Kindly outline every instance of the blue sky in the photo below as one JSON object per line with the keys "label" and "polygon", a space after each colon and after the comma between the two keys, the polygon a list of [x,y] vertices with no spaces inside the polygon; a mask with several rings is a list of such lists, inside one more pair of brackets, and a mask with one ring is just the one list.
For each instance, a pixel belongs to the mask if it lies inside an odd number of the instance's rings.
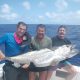
{"label": "blue sky", "polygon": [[0,24],[9,24],[16,23],[20,21],[23,21],[29,24],[41,24],[39,23],[48,24],[67,24],[76,25],[80,25],[80,0],[0,0]]}

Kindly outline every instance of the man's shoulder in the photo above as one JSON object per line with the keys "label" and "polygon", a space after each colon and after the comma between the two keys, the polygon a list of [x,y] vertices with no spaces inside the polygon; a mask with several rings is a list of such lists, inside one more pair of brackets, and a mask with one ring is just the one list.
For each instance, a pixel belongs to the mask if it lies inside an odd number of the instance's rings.
{"label": "man's shoulder", "polygon": [[6,33],[5,32],[4,37],[10,38],[8,37],[13,37],[14,33]]}
{"label": "man's shoulder", "polygon": [[70,41],[69,38],[65,38],[65,40]]}
{"label": "man's shoulder", "polygon": [[56,36],[52,37],[52,40],[57,40],[58,38],[59,37]]}
{"label": "man's shoulder", "polygon": [[45,36],[45,39],[50,40],[52,39],[48,36]]}
{"label": "man's shoulder", "polygon": [[70,44],[71,44],[71,42],[69,38],[65,38],[65,41]]}
{"label": "man's shoulder", "polygon": [[5,35],[9,36],[15,34],[13,33],[6,33]]}
{"label": "man's shoulder", "polygon": [[11,36],[14,34],[12,33],[4,33],[6,34],[2,35],[2,37],[6,37]]}

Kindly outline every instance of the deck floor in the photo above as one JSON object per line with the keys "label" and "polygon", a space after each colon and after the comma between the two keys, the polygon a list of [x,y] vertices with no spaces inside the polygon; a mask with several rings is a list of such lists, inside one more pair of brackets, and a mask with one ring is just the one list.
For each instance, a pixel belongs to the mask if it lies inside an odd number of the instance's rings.
{"label": "deck floor", "polygon": [[[76,69],[78,73],[75,75],[74,76],[72,79],[71,78],[67,79],[67,75],[68,76],[70,75],[65,71],[62,69],[55,71],[54,71],[50,80],[76,80],[80,80],[80,67],[75,67],[75,69]],[[0,76],[0,80],[2,80],[1,77],[1,73]],[[0,70],[0,72],[1,72],[1,71]]]}

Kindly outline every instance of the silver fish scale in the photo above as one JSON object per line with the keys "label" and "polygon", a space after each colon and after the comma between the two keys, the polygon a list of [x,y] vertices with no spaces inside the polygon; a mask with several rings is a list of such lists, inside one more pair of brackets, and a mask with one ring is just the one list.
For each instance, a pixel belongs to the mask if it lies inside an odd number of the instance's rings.
{"label": "silver fish scale", "polygon": [[41,54],[40,53],[39,58],[36,58],[35,56],[35,61],[44,62],[46,59],[46,61],[49,60],[50,56],[51,58],[53,54],[51,53],[53,52],[47,52],[46,54],[44,53],[43,55]]}

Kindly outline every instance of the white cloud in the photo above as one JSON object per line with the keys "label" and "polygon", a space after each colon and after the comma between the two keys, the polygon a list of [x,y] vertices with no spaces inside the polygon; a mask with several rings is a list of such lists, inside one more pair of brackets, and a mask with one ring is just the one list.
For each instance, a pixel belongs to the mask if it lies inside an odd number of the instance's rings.
{"label": "white cloud", "polygon": [[33,21],[33,17],[29,17],[28,15],[27,19],[31,21]]}
{"label": "white cloud", "polygon": [[6,20],[14,20],[18,18],[19,16],[17,13],[13,12],[12,11],[11,7],[7,4],[2,4],[4,5],[0,6],[0,11],[1,9],[0,14],[0,18]]}
{"label": "white cloud", "polygon": [[31,8],[31,6],[29,2],[27,1],[26,1],[22,3],[23,7],[27,10],[30,10]]}
{"label": "white cloud", "polygon": [[41,20],[44,20],[45,19],[44,16],[41,15],[37,17]]}
{"label": "white cloud", "polygon": [[14,13],[13,12],[10,16],[10,19],[14,19],[18,18],[18,14]]}
{"label": "white cloud", "polygon": [[79,20],[80,22],[80,10],[77,11],[73,12],[72,11],[63,13],[50,12],[46,12],[45,15],[50,21],[58,23],[69,24],[80,24]]}
{"label": "white cloud", "polygon": [[18,15],[15,13],[12,13],[8,14],[0,14],[0,18],[6,20],[14,20],[18,18]]}
{"label": "white cloud", "polygon": [[57,14],[53,12],[52,13],[48,12],[46,12],[45,15],[49,18],[56,18],[57,16]]}
{"label": "white cloud", "polygon": [[57,0],[54,5],[55,5],[55,6],[58,10],[59,11],[64,11],[66,8],[67,10],[68,4],[66,0]]}
{"label": "white cloud", "polygon": [[45,15],[50,18],[53,16],[49,13],[51,12],[46,12]]}
{"label": "white cloud", "polygon": [[76,2],[80,2],[80,0],[73,0]]}
{"label": "white cloud", "polygon": [[45,7],[46,5],[44,2],[40,1],[38,5],[40,7]]}
{"label": "white cloud", "polygon": [[77,11],[76,11],[74,15],[75,17],[76,18],[80,20],[80,10],[79,10]]}
{"label": "white cloud", "polygon": [[4,13],[10,13],[11,8],[10,7],[8,4],[3,4],[1,7],[1,12]]}
{"label": "white cloud", "polygon": [[50,13],[51,12],[46,12],[45,15],[50,19],[53,21],[57,21],[61,20],[62,14],[61,13],[59,14],[54,12]]}
{"label": "white cloud", "polygon": [[79,11],[78,9],[77,14],[80,15],[80,10]]}

